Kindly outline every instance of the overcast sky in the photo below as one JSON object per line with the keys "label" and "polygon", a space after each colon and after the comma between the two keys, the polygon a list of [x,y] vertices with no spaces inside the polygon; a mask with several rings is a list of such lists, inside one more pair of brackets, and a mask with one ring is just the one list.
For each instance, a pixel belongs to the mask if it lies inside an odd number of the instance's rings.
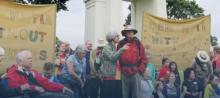
{"label": "overcast sky", "polygon": [[[83,44],[84,42],[84,36],[85,18],[85,6],[83,2],[83,0],[70,0],[67,4],[69,11],[60,11],[57,15],[57,29],[56,33],[60,40],[65,41],[67,41],[71,43],[72,47],[74,47],[78,44]],[[217,36],[220,41],[220,10],[219,10],[220,8],[219,3],[220,5],[220,0],[196,0],[199,5],[200,6],[205,9],[205,14],[211,14],[211,20],[212,18],[211,25],[211,34]],[[129,3],[127,2],[123,2],[123,14],[124,20],[129,12],[127,8],[128,8]]]}

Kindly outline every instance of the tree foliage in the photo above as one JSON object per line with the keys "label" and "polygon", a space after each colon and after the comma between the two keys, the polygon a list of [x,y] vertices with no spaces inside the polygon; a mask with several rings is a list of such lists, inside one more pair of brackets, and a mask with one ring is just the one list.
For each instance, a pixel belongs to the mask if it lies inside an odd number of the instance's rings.
{"label": "tree foliage", "polygon": [[[167,17],[170,19],[190,19],[202,16],[204,16],[204,12],[203,8],[199,7],[199,6],[196,2],[195,0],[168,0],[166,1],[167,3]],[[129,14],[126,19],[125,21],[125,25],[127,25],[131,24],[131,14]],[[128,9],[131,11],[131,7],[130,5]]]}
{"label": "tree foliage", "polygon": [[[130,12],[125,21],[125,24],[123,25],[131,25],[131,14]],[[131,5],[129,5],[128,9],[131,11]]]}
{"label": "tree foliage", "polygon": [[70,0],[15,0],[15,2],[22,3],[27,4],[25,3],[34,4],[56,4],[57,6],[57,11],[63,10],[66,11],[68,10],[66,3],[67,2]]}
{"label": "tree foliage", "polygon": [[204,16],[204,12],[203,8],[199,7],[199,6],[196,2],[195,0],[167,0],[167,15],[169,19],[191,19],[197,17]]}

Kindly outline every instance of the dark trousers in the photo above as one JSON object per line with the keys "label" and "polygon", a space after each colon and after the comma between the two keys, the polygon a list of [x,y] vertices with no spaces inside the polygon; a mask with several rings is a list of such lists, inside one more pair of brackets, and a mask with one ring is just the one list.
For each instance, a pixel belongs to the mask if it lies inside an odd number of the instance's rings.
{"label": "dark trousers", "polygon": [[41,93],[30,97],[31,98],[71,98],[69,96],[59,93],[43,92],[45,93]]}
{"label": "dark trousers", "polygon": [[[61,78],[60,82],[66,87],[70,89],[74,92],[71,97],[72,98],[81,98],[80,94],[82,90],[80,85],[78,84],[80,83],[68,81],[67,79],[61,77]],[[70,95],[69,93],[68,95]]]}
{"label": "dark trousers", "polygon": [[85,96],[82,98],[98,98],[99,94],[99,92],[101,84],[101,80],[98,78],[92,78],[87,80],[84,88],[84,92],[83,96]]}
{"label": "dark trousers", "polygon": [[202,92],[202,98],[204,98],[205,86],[206,88],[205,78],[198,78],[199,84],[199,88]]}
{"label": "dark trousers", "polygon": [[121,80],[104,80],[101,87],[101,98],[122,98],[122,85]]}

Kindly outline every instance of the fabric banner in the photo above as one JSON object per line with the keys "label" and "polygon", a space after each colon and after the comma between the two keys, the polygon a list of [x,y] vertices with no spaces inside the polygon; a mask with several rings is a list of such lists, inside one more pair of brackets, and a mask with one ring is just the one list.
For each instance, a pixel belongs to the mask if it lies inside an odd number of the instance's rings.
{"label": "fabric banner", "polygon": [[171,60],[176,62],[179,68],[179,69],[183,70],[188,67],[196,56],[196,53],[200,50],[204,50],[208,53],[209,53],[210,47],[210,16],[206,16],[194,19],[188,20],[173,20],[165,19],[154,16],[147,13],[144,13],[142,28],[142,42],[143,42],[146,49],[146,51],[150,51],[151,57],[149,61],[153,63],[159,68],[161,65],[162,58],[166,57],[171,59]]}
{"label": "fabric banner", "polygon": [[30,50],[33,54],[33,66],[39,70],[41,70],[43,63],[49,59],[50,58],[52,59],[54,55],[53,56],[55,49],[55,37],[56,7],[55,5],[29,5],[17,4],[9,1],[5,1],[3,0],[0,4],[0,46],[4,48],[6,52],[6,55],[4,61],[4,69],[0,69],[0,73],[4,72],[6,68],[10,65],[14,63],[16,63],[16,54],[18,51],[25,50]]}

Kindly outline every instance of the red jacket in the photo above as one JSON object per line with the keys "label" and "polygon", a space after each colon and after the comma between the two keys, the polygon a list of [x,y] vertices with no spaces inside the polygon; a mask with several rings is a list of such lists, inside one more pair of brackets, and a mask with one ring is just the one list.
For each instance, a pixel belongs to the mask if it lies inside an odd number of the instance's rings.
{"label": "red jacket", "polygon": [[61,75],[62,70],[63,66],[64,63],[65,65],[66,54],[64,53],[60,53],[59,56],[60,64],[56,67],[58,67],[57,74],[57,75]]}
{"label": "red jacket", "polygon": [[[23,74],[25,73],[19,70],[18,69],[18,65],[15,64],[13,65],[7,70],[7,74],[9,86],[11,88],[17,88],[24,84],[28,83],[29,85],[28,80],[28,78]],[[36,70],[32,70],[32,74],[33,73],[35,78],[37,81],[41,86],[42,87],[47,91],[54,92],[61,92],[64,87],[62,84],[58,84],[50,82],[49,82],[47,78],[43,78],[40,73],[39,74]],[[30,84],[32,90],[35,91],[35,89],[36,85],[34,85]]]}
{"label": "red jacket", "polygon": [[161,78],[165,79],[162,81],[166,81],[168,78],[170,72],[169,67],[168,67],[164,65],[159,69],[158,78],[156,79],[160,80]]}
{"label": "red jacket", "polygon": [[219,54],[217,55],[216,55],[215,59],[216,65],[216,69],[220,68],[220,54]]}
{"label": "red jacket", "polygon": [[[118,49],[122,47],[123,47],[123,45],[127,43],[131,43],[130,47],[128,48],[130,49],[125,50],[122,54],[119,59],[119,61],[122,67],[121,68],[123,74],[127,76],[131,76],[134,75],[139,72],[139,73],[143,73],[146,67],[147,61],[146,55],[145,54],[145,50],[143,46],[140,41],[136,38],[132,39],[134,40],[126,41],[126,39],[123,40],[119,42],[118,47]],[[137,45],[137,41],[139,41],[139,46]],[[129,66],[130,65],[132,66]]]}

